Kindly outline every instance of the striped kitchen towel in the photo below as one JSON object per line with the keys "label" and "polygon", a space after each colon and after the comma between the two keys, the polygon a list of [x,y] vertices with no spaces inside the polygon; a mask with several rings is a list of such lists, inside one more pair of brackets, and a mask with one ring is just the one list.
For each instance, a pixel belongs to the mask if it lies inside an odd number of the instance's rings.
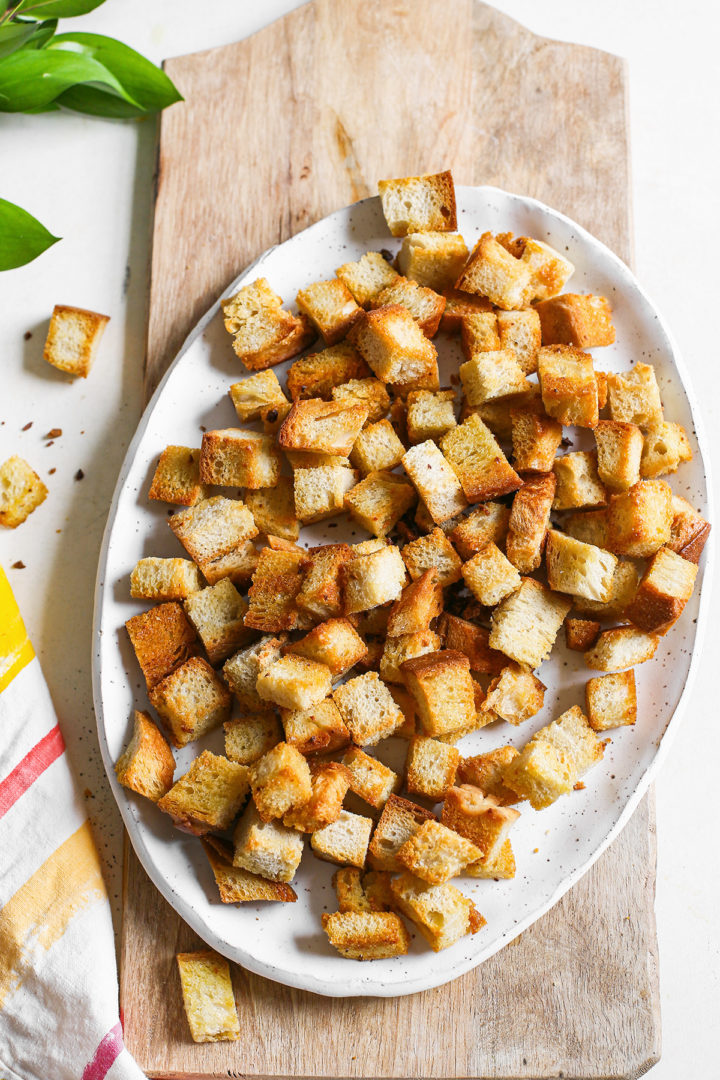
{"label": "striped kitchen towel", "polygon": [[124,1047],[118,1012],[118,989],[112,922],[97,851],[64,749],[63,738],[44,678],[6,577],[0,567],[0,1080],[140,1080],[144,1075]]}

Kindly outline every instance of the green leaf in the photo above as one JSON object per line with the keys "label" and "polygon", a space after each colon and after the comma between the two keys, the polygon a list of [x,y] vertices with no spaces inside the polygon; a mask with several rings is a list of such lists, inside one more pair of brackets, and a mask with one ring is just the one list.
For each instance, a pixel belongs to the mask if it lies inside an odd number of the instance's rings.
{"label": "green leaf", "polygon": [[134,106],[111,93],[106,93],[101,87],[86,84],[72,87],[61,94],[52,107],[60,107],[88,115],[111,119],[139,118],[147,115],[146,109]]}
{"label": "green leaf", "polygon": [[36,30],[26,47],[32,49],[42,49],[55,33],[58,22],[57,18],[48,19],[36,24]]}
{"label": "green leaf", "polygon": [[[111,38],[91,33],[67,33],[55,36],[46,51],[55,53],[67,50],[72,50],[102,64],[118,81],[124,89],[126,101],[139,107],[140,112],[155,112],[183,99],[168,76],[159,68],[128,46]],[[100,103],[99,98],[89,104],[87,109],[78,107],[79,111],[90,111],[97,116],[96,108]],[[99,115],[137,115],[137,113],[113,112]]]}
{"label": "green leaf", "polygon": [[22,0],[17,9],[17,13],[28,14],[41,18],[46,16],[71,17],[85,14],[99,7],[106,0]]}
{"label": "green leaf", "polygon": [[41,223],[25,210],[3,199],[0,199],[0,271],[16,268],[32,261],[61,238],[52,235]]}
{"label": "green leaf", "polygon": [[95,83],[103,85],[133,105],[138,105],[112,74],[99,62],[86,55],[63,51],[52,51],[53,38],[47,48],[38,50],[16,52],[0,61],[0,111],[17,112],[38,111],[53,103],[61,93],[79,83]]}
{"label": "green leaf", "polygon": [[52,19],[41,22],[31,21],[22,21],[7,23],[0,27],[0,60],[23,47],[38,49],[42,48],[53,35],[57,27],[58,19]]}

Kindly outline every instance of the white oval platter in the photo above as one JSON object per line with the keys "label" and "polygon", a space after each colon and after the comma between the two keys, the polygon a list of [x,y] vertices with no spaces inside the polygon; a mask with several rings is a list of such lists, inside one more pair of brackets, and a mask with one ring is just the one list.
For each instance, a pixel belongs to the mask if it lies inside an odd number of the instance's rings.
{"label": "white oval platter", "polygon": [[[227,387],[247,374],[233,352],[217,303],[194,329],[148,405],[125,459],[111,505],[100,558],[95,603],[93,682],[100,746],[112,788],[137,855],[156,887],[209,946],[254,972],[287,985],[331,996],[397,996],[437,987],[474,968],[538,919],[584,874],[623,827],[649,785],[677,727],[698,661],[709,597],[710,551],[703,556],[696,590],[680,621],[662,641],[654,659],[637,669],[639,714],[637,725],[611,732],[604,760],[585,777],[586,786],[538,814],[524,805],[512,835],[518,870],[514,881],[455,880],[488,921],[484,929],[436,955],[417,934],[406,957],[362,963],[342,958],[329,946],[321,927],[321,912],[336,910],[331,865],[315,859],[307,848],[294,883],[297,903],[222,905],[200,843],[172,827],[170,818],[117,784],[112,765],[130,738],[132,709],[148,707],[145,689],[123,622],[145,606],[129,599],[129,574],[139,557],[184,555],[167,525],[168,507],[147,501],[149,483],[160,452],[168,443],[199,447],[202,430],[238,425]],[[469,246],[486,230],[534,236],[567,253],[577,268],[567,289],[606,295],[613,306],[617,344],[593,351],[598,368],[621,371],[639,360],[655,364],[667,418],[685,425],[695,457],[670,479],[673,489],[708,517],[710,487],[703,459],[703,441],[686,369],[666,325],[628,268],[582,227],[539,202],[490,187],[458,187],[459,229]],[[263,275],[286,302],[311,281],[333,276],[337,266],[370,250],[397,250],[400,242],[389,238],[377,197],[334,213],[266,253],[227,287],[226,297],[244,283]],[[588,671],[580,654],[566,651],[561,637],[539,675],[548,688],[542,712],[518,728],[501,723],[471,734],[458,744],[464,756],[486,751],[509,742],[521,747],[536,730],[574,703],[583,704]],[[341,517],[301,531],[303,545],[364,539],[368,536]],[[222,753],[221,731],[176,752],[178,777],[203,747]],[[437,336],[443,386],[462,358],[456,340]],[[378,756],[400,767],[405,744],[394,738],[378,748]],[[585,446],[582,433],[571,432],[574,450]],[[275,369],[282,383],[288,363]]]}

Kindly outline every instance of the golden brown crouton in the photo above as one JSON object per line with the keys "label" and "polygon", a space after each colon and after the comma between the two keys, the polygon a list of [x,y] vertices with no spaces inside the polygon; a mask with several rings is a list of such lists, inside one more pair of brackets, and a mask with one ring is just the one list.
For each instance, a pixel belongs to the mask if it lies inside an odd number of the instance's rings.
{"label": "golden brown crouton", "polygon": [[534,373],[537,369],[537,358],[541,343],[541,330],[540,321],[535,309],[532,308],[520,311],[497,311],[497,325],[501,348],[512,350],[521,369],[525,375]]}
{"label": "golden brown crouton", "polygon": [[315,332],[304,315],[298,317],[282,309],[282,299],[270,288],[266,279],[260,278],[239,290],[234,296],[222,301],[225,327],[233,337],[233,349],[247,369],[256,371],[265,369],[297,355],[314,339]]}
{"label": "golden brown crouton", "polygon": [[597,447],[597,459],[599,479],[606,487],[615,492],[626,490],[640,479],[640,463],[643,450],[643,434],[639,427],[633,424],[609,420],[600,420],[594,431]]}
{"label": "golden brown crouton", "polygon": [[450,170],[441,173],[379,181],[378,189],[386,222],[393,236],[403,237],[411,233],[444,232],[454,232],[457,227],[455,194],[453,178]]}
{"label": "golden brown crouton", "polygon": [[257,693],[263,701],[270,702],[275,706],[290,709],[308,709],[322,701],[330,692],[332,680],[331,670],[324,664],[300,655],[289,654],[279,658],[263,669],[258,676],[256,685]]}
{"label": "golden brown crouton", "polygon": [[[494,311],[489,311],[470,314],[463,318],[461,326],[461,347],[466,360],[470,361],[476,353],[499,350],[501,346],[496,314]],[[475,405],[481,402],[470,402]]]}
{"label": "golden brown crouton", "polygon": [[424,630],[386,638],[382,650],[379,667],[379,671],[382,678],[385,682],[404,684],[401,669],[404,661],[437,651],[440,646],[440,640],[437,634],[429,630]]}
{"label": "golden brown crouton", "polygon": [[115,764],[115,770],[118,781],[123,786],[156,802],[172,788],[175,763],[172,752],[166,740],[146,712],[134,711],[133,733],[130,743]]}
{"label": "golden brown crouton", "polygon": [[176,668],[149,691],[150,702],[162,718],[169,730],[171,742],[177,747],[181,747],[219,726],[230,717],[231,696],[227,688],[204,658],[194,656]]}
{"label": "golden brown crouton", "polygon": [[231,385],[229,389],[229,394],[239,418],[244,423],[248,421],[260,419],[264,412],[273,407],[278,408],[288,403],[284,393],[275,373],[269,370],[264,370]]}
{"label": "golden brown crouton", "polygon": [[245,492],[245,502],[253,516],[257,530],[266,535],[271,534],[286,540],[297,541],[299,534],[299,523],[295,510],[293,479],[279,475],[273,485]]}
{"label": "golden brown crouton", "polygon": [[657,648],[660,637],[630,626],[623,626],[605,631],[601,634],[593,647],[585,653],[585,660],[588,666],[597,670],[609,672],[621,671],[651,659]]}
{"label": "golden brown crouton", "polygon": [[488,543],[493,542],[500,547],[504,546],[507,534],[510,515],[510,508],[498,502],[491,501],[480,505],[465,517],[461,519],[449,534],[449,538],[463,559],[468,560]]}
{"label": "golden brown crouton", "polygon": [[341,579],[342,569],[347,561],[352,557],[351,548],[345,544],[337,544],[311,548],[306,552],[308,563],[296,601],[299,608],[308,612],[318,619],[322,619],[340,615],[343,610],[343,595]]}
{"label": "golden brown crouton", "polygon": [[[521,486],[522,480],[508,462],[494,436],[477,415],[470,415],[463,423],[449,431],[441,440],[442,453],[455,471],[465,496],[469,502],[485,501],[513,491]],[[455,509],[455,513],[460,512],[461,506]]]}
{"label": "golden brown crouton", "polygon": [[328,465],[320,465],[316,467],[295,469],[293,481],[294,503],[297,516],[303,524],[309,524],[343,513],[345,497],[358,481],[358,475],[354,470],[342,466]]}
{"label": "golden brown crouton", "polygon": [[195,953],[180,953],[176,955],[182,990],[184,1007],[193,1041],[199,1043],[237,1040],[240,1036],[240,1028],[230,975],[229,965],[226,959],[209,950]]}
{"label": "golden brown crouton", "polygon": [[640,574],[636,567],[631,561],[619,559],[613,574],[610,599],[603,602],[577,596],[573,597],[573,605],[577,611],[603,619],[624,617],[625,610],[634,597],[639,582]]}
{"label": "golden brown crouton", "polygon": [[553,503],[553,509],[560,510],[606,505],[607,501],[607,492],[599,477],[597,451],[580,451],[566,454],[556,458],[553,469],[556,480],[556,491]]}
{"label": "golden brown crouton", "polygon": [[681,463],[692,459],[692,451],[684,428],[676,423],[663,422],[651,428],[645,433],[640,464],[640,475],[644,478],[652,478],[675,472]]}
{"label": "golden brown crouton", "polygon": [[521,586],[521,578],[517,570],[492,541],[483,546],[462,568],[462,574],[466,584],[479,603],[485,606],[494,606]]}
{"label": "golden brown crouton", "polygon": [[252,645],[239,651],[226,662],[223,668],[223,677],[243,710],[248,713],[265,711],[267,707],[257,693],[256,684],[259,673],[281,655],[281,647],[287,635],[282,635],[278,638],[266,635]]}
{"label": "golden brown crouton", "polygon": [[609,552],[596,546],[584,543],[555,530],[549,530],[546,547],[546,564],[548,583],[553,590],[602,602],[606,602],[611,599],[614,574],[617,564],[617,558]]}
{"label": "golden brown crouton", "polygon": [[360,307],[370,307],[377,299],[382,290],[393,283],[399,276],[397,272],[380,252],[371,251],[366,253],[358,261],[346,263],[337,269],[336,274],[349,290]]}
{"label": "golden brown crouton", "polygon": [[373,745],[393,734],[405,721],[404,715],[392,697],[386,685],[373,670],[345,682],[333,691],[333,699],[356,744],[360,746]]}
{"label": "golden brown crouton", "polygon": [[489,643],[491,647],[503,653],[518,663],[537,668],[549,655],[561,625],[571,606],[570,599],[553,592],[534,579],[524,578],[520,588],[501,602],[493,612]]}
{"label": "golden brown crouton", "polygon": [[269,822],[277,818],[281,818],[291,810],[303,806],[310,799],[312,792],[310,769],[304,756],[294,747],[282,742],[274,747],[250,767],[249,778],[253,799],[259,815],[263,822]]}
{"label": "golden brown crouton", "polygon": [[372,819],[343,810],[334,822],[312,833],[311,838],[311,847],[316,856],[326,861],[360,868],[364,867],[373,823]]}
{"label": "golden brown crouton", "polygon": [[358,867],[342,867],[333,874],[332,883],[337,893],[339,913],[352,912],[369,912],[373,910],[367,897],[363,885],[363,873]]}
{"label": "golden brown crouton", "polygon": [[473,843],[439,822],[429,820],[422,823],[413,836],[403,844],[397,853],[397,858],[401,865],[421,879],[432,884],[442,884],[463,871],[469,864],[482,858],[482,851]]}
{"label": "golden brown crouton", "polygon": [[225,734],[225,754],[229,760],[248,766],[258,760],[282,740],[282,728],[275,713],[257,713],[226,722],[223,726]]}
{"label": "golden brown crouton", "polygon": [[608,300],[602,296],[566,293],[539,302],[535,308],[541,323],[543,345],[561,344],[574,346],[583,349],[611,345],[615,340],[615,331],[612,321],[612,311]]}
{"label": "golden brown crouton", "polygon": [[312,793],[308,801],[286,813],[283,819],[284,825],[305,833],[313,833],[337,821],[341,813],[343,800],[349,788],[351,779],[350,771],[342,764],[332,761],[314,762],[310,765],[312,789]]}
{"label": "golden brown crouton", "polygon": [[320,399],[296,401],[278,433],[278,445],[284,449],[301,450],[345,456],[349,454],[368,416],[368,405],[337,402],[326,402]]}
{"label": "golden brown crouton", "polygon": [[618,726],[633,725],[637,718],[637,706],[635,676],[634,671],[630,670],[605,675],[590,679],[586,685],[586,707],[590,726],[596,731],[604,731]]}
{"label": "golden brown crouton", "polygon": [[556,345],[541,348],[538,355],[538,375],[545,412],[562,424],[593,428],[597,425],[599,414],[598,389],[591,355],[571,346]]}
{"label": "golden brown crouton", "polygon": [[663,419],[662,407],[659,390],[653,365],[638,363],[629,371],[621,374],[607,373],[609,411],[612,420],[635,424],[644,430],[659,426]]}
{"label": "golden brown crouton", "polygon": [[259,534],[251,513],[241,500],[229,499],[221,495],[203,500],[173,515],[169,520],[169,525],[177,538],[198,565],[209,584],[213,584],[225,576],[236,582],[245,582],[252,574],[257,557],[251,540]]}
{"label": "golden brown crouton", "polygon": [[332,346],[346,337],[350,329],[361,315],[362,311],[347,286],[337,277],[327,281],[318,281],[307,286],[298,292],[296,299],[299,310],[307,316],[322,335],[326,345]]}
{"label": "golden brown crouton", "polygon": [[673,517],[672,504],[672,492],[668,484],[661,480],[645,480],[637,483],[627,491],[611,496],[607,514],[608,528],[608,548],[614,552],[634,557],[649,557],[670,541]]}
{"label": "golden brown crouton", "polygon": [[493,307],[490,301],[485,297],[464,292],[453,287],[443,289],[446,300],[446,306],[441,323],[441,330],[447,333],[454,333],[461,330],[463,319],[474,314],[493,311]]}
{"label": "golden brown crouton", "polygon": [[305,756],[318,752],[330,752],[341,749],[348,745],[351,739],[350,732],[332,698],[329,697],[307,710],[281,710],[281,716],[286,742],[295,747]]}
{"label": "golden brown crouton", "polygon": [[648,564],[633,599],[626,608],[624,614],[634,625],[645,631],[661,635],[665,634],[680,616],[692,593],[698,567],[665,546],[655,553]]}
{"label": "golden brown crouton", "polygon": [[549,525],[550,515],[556,490],[556,480],[553,472],[537,476],[529,477],[514,497],[509,519],[509,524],[506,542],[507,559],[522,573],[529,573],[538,568],[541,562]]}
{"label": "golden brown crouton", "polygon": [[151,557],[139,560],[131,573],[130,580],[130,594],[132,598],[168,601],[184,599],[202,589],[202,578],[196,565],[191,561],[179,558],[162,559]]}
{"label": "golden brown crouton", "polygon": [[397,260],[401,273],[411,279],[440,293],[452,288],[467,259],[468,249],[461,235],[438,232],[419,232],[409,234],[404,238]]}
{"label": "golden brown crouton", "polygon": [[488,861],[483,859],[466,867],[465,873],[470,876],[483,879],[492,879],[497,880],[514,878],[516,873],[516,863],[510,840],[508,838],[493,861]]}
{"label": "golden brown crouton", "polygon": [[556,453],[562,441],[562,425],[535,408],[531,407],[511,409],[512,438],[515,469],[519,472],[549,473],[552,469]]}
{"label": "golden brown crouton", "polygon": [[261,551],[248,594],[249,609],[245,617],[245,625],[258,630],[276,632],[295,629],[302,624],[295,600],[301,586],[306,554],[301,551],[278,551],[268,547]]}
{"label": "golden brown crouton", "polygon": [[300,832],[286,827],[276,820],[266,821],[260,818],[255,804],[251,799],[237,825],[233,837],[234,846],[233,865],[245,869],[266,879],[277,882],[291,882],[302,857],[304,842]]}
{"label": "golden brown crouton", "polygon": [[485,699],[479,708],[482,712],[495,718],[499,717],[514,725],[518,725],[536,714],[543,708],[545,687],[533,673],[521,665],[513,663],[505,667],[498,676],[491,681]]}
{"label": "golden brown crouton", "polygon": [[459,651],[468,656],[471,670],[477,673],[497,675],[506,664],[506,658],[502,653],[491,649],[488,643],[489,633],[487,629],[460,617],[444,613],[437,626],[446,649]]}
{"label": "golden brown crouton", "polygon": [[205,498],[208,492],[205,486],[200,483],[199,463],[201,450],[171,445],[163,450],[153,477],[148,495],[151,500],[165,501],[176,505],[192,506],[200,499]]}
{"label": "golden brown crouton", "polygon": [[687,560],[697,564],[711,530],[710,523],[705,520],[687,501],[679,497],[673,496],[672,503],[673,519],[671,529],[671,536],[667,546]]}
{"label": "golden brown crouton", "polygon": [[507,251],[518,259],[528,268],[531,280],[528,300],[541,300],[558,294],[575,269],[571,262],[548,244],[528,237],[514,237],[511,232],[497,235],[497,240]]}
{"label": "golden brown crouton", "polygon": [[284,883],[269,881],[247,870],[232,865],[233,850],[231,846],[217,837],[208,836],[203,838],[201,842],[210,863],[222,903],[237,903],[267,901],[295,902],[298,898],[292,887]]}
{"label": "golden brown crouton", "polygon": [[287,377],[287,389],[293,401],[314,398],[330,399],[332,388],[353,379],[363,379],[373,374],[355,348],[347,342],[342,342],[318,352],[309,354],[295,361],[290,367]]}
{"label": "golden brown crouton", "polygon": [[401,785],[400,777],[396,773],[381,762],[367,754],[358,747],[353,745],[343,756],[342,763],[349,772],[349,787],[357,796],[376,809],[382,809],[390,795],[397,792]]}
{"label": "golden brown crouton", "polygon": [[455,391],[451,389],[434,392],[422,390],[409,392],[407,402],[407,432],[409,443],[416,444],[430,439],[437,440],[456,425],[454,410]]}
{"label": "golden brown crouton", "polygon": [[373,377],[362,379],[350,380],[332,388],[331,395],[331,400],[347,404],[359,404],[367,406],[368,412],[365,427],[381,420],[387,413],[390,407],[390,397],[384,384],[379,380]]}
{"label": "golden brown crouton", "polygon": [[352,614],[372,608],[398,598],[406,581],[405,567],[399,549],[392,545],[385,545],[365,554],[359,553],[345,563],[343,569],[344,578],[345,614]]}
{"label": "golden brown crouton", "polygon": [[480,238],[470,255],[467,262],[455,284],[458,289],[487,297],[496,306],[504,310],[518,309],[528,306],[532,294],[531,275],[528,266],[512,255],[494,238],[490,232],[486,232]]}
{"label": "golden brown crouton", "polygon": [[393,469],[400,463],[405,452],[405,448],[395,432],[389,420],[382,419],[375,423],[367,425],[358,435],[350,455],[351,463],[365,476],[372,472]]}
{"label": "golden brown crouton", "polygon": [[191,834],[201,836],[211,831],[223,831],[229,827],[244,803],[249,791],[249,780],[247,767],[205,750],[192,763],[189,769],[157,803],[159,809],[171,816],[176,827]]}
{"label": "golden brown crouton", "polygon": [[391,888],[395,903],[401,912],[415,924],[436,953],[452,945],[467,933],[475,933],[485,925],[486,920],[477,911],[473,903],[451,884],[431,885],[406,872],[391,882]]}
{"label": "golden brown crouton", "polygon": [[443,604],[443,592],[437,571],[432,567],[404,589],[399,599],[395,602],[390,611],[387,624],[387,636],[392,637],[428,630],[433,619],[441,613]]}
{"label": "golden brown crouton", "polygon": [[174,670],[199,652],[199,641],[180,604],[169,601],[128,619],[125,625],[149,691]]}
{"label": "golden brown crouton", "polygon": [[407,954],[411,942],[408,932],[399,916],[392,912],[339,912],[322,914],[322,925],[330,943],[343,957],[360,961],[391,958]]}
{"label": "golden brown crouton", "polygon": [[8,528],[15,528],[24,522],[27,518],[47,497],[47,487],[37,474],[24,459],[15,455],[6,460],[0,467],[0,524]]}
{"label": "golden brown crouton", "polygon": [[284,652],[304,657],[327,666],[331,673],[333,679],[340,678],[367,656],[367,647],[365,643],[347,618],[332,618],[317,625],[301,639],[284,647]]}
{"label": "golden brown crouton", "polygon": [[579,706],[573,706],[553,722],[540,729],[504,770],[504,783],[528,800],[533,808],[537,810],[547,807],[561,795],[569,793],[580,778],[598,761],[603,757],[604,747],[591,728]]}
{"label": "golden brown crouton", "polygon": [[468,785],[449,789],[445,798],[441,819],[442,823],[470,841],[480,852],[478,859],[494,861],[500,852],[510,829],[520,816],[518,811],[507,806],[501,806],[493,796],[486,796],[481,790]]}
{"label": "golden brown crouton", "polygon": [[597,621],[573,618],[566,618],[565,625],[566,647],[574,651],[584,652],[596,642],[601,629],[601,624]]}
{"label": "golden brown crouton", "polygon": [[406,308],[426,336],[431,339],[437,332],[446,303],[445,298],[434,291],[404,277],[398,277],[380,293],[372,306],[378,308],[398,305]]}
{"label": "golden brown crouton", "polygon": [[503,778],[505,768],[518,756],[518,752],[514,747],[507,745],[483,754],[461,759],[457,769],[457,785],[469,785],[480,790],[484,795],[493,797],[500,806],[513,805],[521,798],[517,793],[504,785]]}
{"label": "golden brown crouton", "polygon": [[274,486],[278,480],[281,463],[281,457],[272,437],[260,433],[235,429],[225,429],[205,432],[202,439],[200,462],[200,478],[203,483],[209,485],[245,487],[253,489]]}
{"label": "golden brown crouton", "polygon": [[212,664],[217,664],[226,659],[250,639],[251,632],[244,624],[244,617],[248,609],[247,601],[242,597],[229,579],[223,578],[214,585],[193,593],[185,600],[185,610],[200,638]]}
{"label": "golden brown crouton", "polygon": [[411,578],[417,580],[429,569],[435,569],[441,584],[444,587],[458,581],[461,576],[462,561],[441,529],[436,528],[430,533],[404,545],[401,554]]}
{"label": "golden brown crouton", "polygon": [[530,385],[524,375],[512,349],[497,349],[493,350],[475,351],[471,359],[460,365],[459,372],[468,405],[478,406],[501,399],[514,398],[529,391]]}
{"label": "golden brown crouton", "polygon": [[407,689],[415,699],[419,731],[427,735],[443,735],[466,728],[474,724],[476,717],[475,699],[469,658],[459,652],[451,650],[442,650],[404,661],[400,670]]}
{"label": "golden brown crouton", "polygon": [[460,761],[460,753],[455,747],[426,736],[416,735],[410,741],[406,764],[406,784],[408,792],[421,795],[436,801],[442,800],[448,789],[452,787],[455,781],[456,771]]}
{"label": "golden brown crouton", "polygon": [[408,310],[401,305],[395,304],[367,312],[352,330],[350,340],[379,379],[385,383],[402,384],[431,375],[437,370],[437,351],[419,327]]}
{"label": "golden brown crouton", "polygon": [[403,455],[402,462],[405,470],[426,506],[434,522],[441,523],[458,514],[467,504],[462,487],[455,470],[431,439],[412,447]]}
{"label": "golden brown crouton", "polygon": [[415,503],[417,499],[415,489],[400,476],[390,472],[379,471],[369,473],[361,482],[357,484],[345,495],[344,504],[353,519],[363,528],[377,537],[384,537],[392,530],[399,520]]}
{"label": "golden brown crouton", "polygon": [[373,834],[369,850],[369,862],[376,871],[397,872],[402,868],[396,857],[398,849],[415,833],[422,822],[428,820],[436,820],[433,813],[408,800],[392,794],[387,801]]}
{"label": "golden brown crouton", "polygon": [[572,513],[563,517],[562,524],[564,531],[569,535],[586,543],[590,543],[607,549],[608,545],[607,522],[607,513],[606,509],[601,509],[582,513]]}
{"label": "golden brown crouton", "polygon": [[54,305],[43,353],[44,360],[61,371],[74,376],[87,377],[96,357],[100,342],[110,317],[92,311],[65,305]]}

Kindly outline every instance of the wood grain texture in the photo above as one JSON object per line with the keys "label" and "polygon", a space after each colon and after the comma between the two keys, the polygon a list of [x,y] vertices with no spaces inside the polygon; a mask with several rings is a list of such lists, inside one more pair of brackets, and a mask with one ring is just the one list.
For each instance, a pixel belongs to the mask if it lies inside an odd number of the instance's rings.
{"label": "wood grain texture", "polygon": [[[458,183],[490,183],[540,198],[577,219],[629,262],[631,257],[625,72],[623,61],[606,53],[539,38],[477,0],[367,0],[350,8],[340,0],[316,0],[243,42],[168,62],[166,68],[187,100],[162,114],[147,356],[147,392],[156,385],[190,329],[233,277],[259,253],[340,206],[375,192],[378,178],[451,168]],[[156,891],[127,845],[121,971],[126,1044],[150,1077],[335,1077],[612,1078],[641,1076],[659,1057],[660,1027],[654,911],[655,850],[653,794],[647,796],[618,840],[555,908],[511,945],[474,971],[439,989],[401,999],[327,999],[283,987],[233,967],[243,1038],[236,1044],[193,1045],[183,1015],[174,955],[202,944]]]}

